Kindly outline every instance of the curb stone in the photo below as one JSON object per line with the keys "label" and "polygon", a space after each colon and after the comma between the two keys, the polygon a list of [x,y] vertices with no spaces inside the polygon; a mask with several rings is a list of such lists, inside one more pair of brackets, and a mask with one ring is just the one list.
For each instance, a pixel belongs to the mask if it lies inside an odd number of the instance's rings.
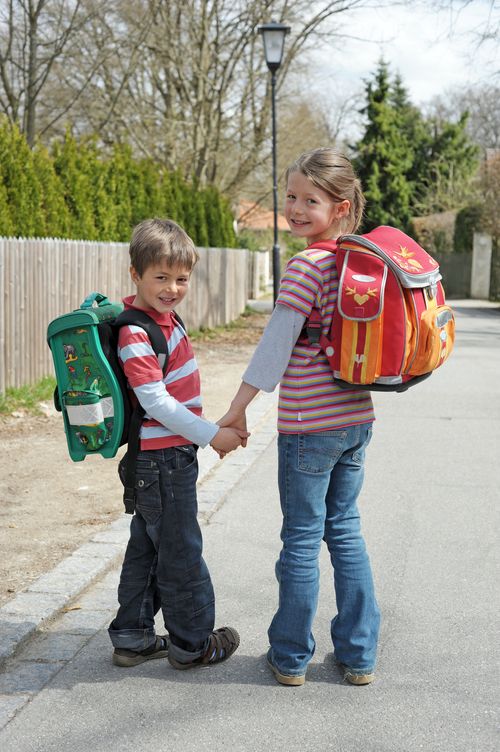
{"label": "curb stone", "polygon": [[[0,609],[0,664],[13,656],[19,647],[45,623],[56,616],[90,586],[111,569],[123,556],[127,542],[130,520],[128,516],[122,515],[80,547],[49,572],[42,575]],[[199,467],[198,493],[200,520],[205,525],[224,502],[231,490],[262,452],[266,450],[275,436],[277,392],[269,394],[261,393],[248,408],[247,414],[249,429],[252,433],[252,438],[245,450],[231,453],[222,462],[210,447],[200,450],[198,455]],[[7,694],[0,687],[0,696]]]}

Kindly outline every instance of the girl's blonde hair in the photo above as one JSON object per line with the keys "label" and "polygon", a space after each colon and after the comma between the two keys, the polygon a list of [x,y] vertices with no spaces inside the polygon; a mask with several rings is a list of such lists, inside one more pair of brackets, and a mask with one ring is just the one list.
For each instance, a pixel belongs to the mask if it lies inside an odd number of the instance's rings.
{"label": "girl's blonde hair", "polygon": [[340,220],[340,232],[345,233],[356,232],[362,220],[365,202],[360,182],[349,159],[339,151],[328,147],[322,147],[304,153],[286,170],[286,180],[292,172],[300,172],[305,176],[317,187],[329,194],[334,201],[350,200],[350,209],[348,215]]}

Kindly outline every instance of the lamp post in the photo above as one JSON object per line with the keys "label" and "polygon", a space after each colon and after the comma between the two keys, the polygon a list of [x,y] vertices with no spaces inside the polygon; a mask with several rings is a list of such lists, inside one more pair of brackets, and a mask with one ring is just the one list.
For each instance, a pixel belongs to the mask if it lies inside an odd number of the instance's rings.
{"label": "lamp post", "polygon": [[280,250],[278,242],[278,198],[277,175],[277,138],[276,115],[276,99],[275,95],[276,85],[276,75],[282,61],[285,37],[291,27],[278,23],[272,22],[258,27],[258,31],[262,34],[266,63],[271,73],[272,115],[272,156],[273,178],[273,216],[274,240],[272,256],[273,264],[273,301],[275,305],[278,294],[280,278]]}

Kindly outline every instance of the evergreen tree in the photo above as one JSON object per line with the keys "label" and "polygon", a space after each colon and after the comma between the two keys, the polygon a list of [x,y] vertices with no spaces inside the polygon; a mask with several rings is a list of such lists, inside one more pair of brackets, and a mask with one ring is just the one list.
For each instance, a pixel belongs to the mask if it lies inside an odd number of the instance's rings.
{"label": "evergreen tree", "polygon": [[195,183],[192,185],[192,196],[194,220],[196,228],[195,241],[196,245],[203,247],[208,247],[209,243],[209,239],[206,214],[205,209],[205,202],[203,197],[203,193]]}
{"label": "evergreen tree", "polygon": [[130,159],[131,155],[129,147],[124,147],[119,144],[114,147],[112,156],[106,163],[106,171],[105,184],[112,201],[114,220],[113,235],[112,240],[127,242],[130,238],[132,226],[132,213],[130,175]]}
{"label": "evergreen tree", "polygon": [[142,176],[143,186],[145,197],[145,205],[144,203],[145,214],[141,219],[156,217],[162,217],[164,213],[164,202],[162,194],[162,176],[154,162],[150,159],[145,159],[140,162]]}
{"label": "evergreen tree", "polygon": [[63,189],[60,179],[56,173],[52,159],[44,145],[37,144],[32,153],[35,171],[41,188],[41,200],[43,215],[43,227],[40,233],[42,236],[63,238],[68,236],[70,229],[70,217],[68,209],[64,200]]}
{"label": "evergreen tree", "polygon": [[411,217],[410,202],[412,193],[407,174],[412,164],[413,154],[402,126],[403,114],[394,104],[387,64],[381,60],[373,80],[366,84],[366,95],[367,103],[362,112],[366,115],[367,123],[363,137],[356,145],[355,167],[361,180],[367,201],[366,216],[364,227],[369,230],[380,224],[391,224],[407,230]]}
{"label": "evergreen tree", "polygon": [[163,169],[161,176],[161,190],[163,206],[162,211],[162,216],[178,222],[179,210],[177,204],[177,196],[175,191],[171,174],[167,170]]}
{"label": "evergreen tree", "polygon": [[411,216],[436,212],[460,207],[470,193],[470,184],[477,167],[477,150],[466,133],[466,114],[456,123],[431,119],[427,121],[409,99],[408,94],[398,74],[391,83],[387,64],[381,61],[372,81],[368,82],[366,89],[367,103],[363,111],[367,118],[365,133],[356,146],[357,155],[355,162],[367,199],[366,228],[370,229],[378,224],[393,224],[403,229],[410,229]]}
{"label": "evergreen tree", "polygon": [[234,219],[228,199],[219,193],[219,200],[221,216],[221,221],[224,245],[226,248],[235,247],[236,243],[236,238],[234,226]]}
{"label": "evergreen tree", "polygon": [[[2,175],[0,171],[0,236],[6,237],[14,235],[14,225],[11,218],[9,205],[7,191],[3,183]],[[1,146],[0,151],[1,153]]]}
{"label": "evergreen tree", "polygon": [[11,146],[11,142],[10,129],[6,127],[6,123],[0,123],[0,236],[10,236],[14,234],[14,224],[11,217],[8,192],[5,183],[3,170],[4,156],[9,150]]}
{"label": "evergreen tree", "polygon": [[189,208],[186,196],[186,184],[179,170],[176,170],[170,174],[170,181],[173,204],[175,207],[175,216],[171,216],[171,218],[183,227],[189,233],[187,226],[189,223]]}
{"label": "evergreen tree", "polygon": [[109,160],[101,157],[95,140],[90,140],[86,143],[80,143],[79,153],[80,157],[79,166],[82,174],[87,180],[90,187],[90,196],[92,205],[93,217],[95,227],[93,235],[88,238],[105,241],[115,240],[118,235],[115,198],[115,185],[109,170]]}
{"label": "evergreen tree", "polygon": [[422,179],[426,192],[420,206],[428,212],[437,212],[460,207],[467,203],[471,193],[471,184],[479,164],[479,149],[471,140],[466,130],[468,114],[464,113],[457,122],[429,120],[428,125],[431,136],[429,140],[428,157]]}
{"label": "evergreen tree", "polygon": [[204,190],[203,196],[205,207],[205,213],[207,225],[208,239],[208,245],[211,247],[224,247],[224,229],[222,225],[220,207],[219,195],[217,191],[214,187],[210,186]]}
{"label": "evergreen tree", "polygon": [[80,239],[92,239],[96,237],[96,227],[94,215],[94,203],[93,199],[94,193],[88,169],[84,169],[85,151],[82,146],[77,144],[74,138],[68,130],[62,143],[57,143],[54,148],[54,166],[62,184],[64,199],[68,208],[71,223],[69,237]]}
{"label": "evergreen tree", "polygon": [[32,153],[25,139],[16,126],[4,121],[0,126],[0,159],[4,196],[9,208],[11,232],[16,236],[31,237],[43,234],[44,226],[44,219],[41,195],[41,187],[34,168]]}
{"label": "evergreen tree", "polygon": [[234,245],[232,215],[227,202],[213,186],[202,192],[196,182],[186,183],[178,171],[170,172],[160,168],[150,159],[134,160],[129,146],[116,145],[109,157],[98,148],[96,139],[78,143],[68,130],[63,141],[55,144],[51,155],[39,144],[32,151],[16,127],[0,120],[0,235],[46,236],[108,241],[128,241],[133,226],[147,217],[170,217],[183,226],[197,245]]}

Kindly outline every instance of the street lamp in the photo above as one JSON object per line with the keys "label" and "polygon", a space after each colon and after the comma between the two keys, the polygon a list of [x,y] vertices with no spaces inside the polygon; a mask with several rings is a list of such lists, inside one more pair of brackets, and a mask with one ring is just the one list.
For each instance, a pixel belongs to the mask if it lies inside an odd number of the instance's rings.
{"label": "street lamp", "polygon": [[276,303],[279,288],[280,276],[280,250],[278,242],[278,198],[277,175],[277,141],[275,92],[276,88],[276,74],[282,61],[285,37],[291,27],[278,23],[272,22],[258,27],[258,31],[262,34],[266,62],[271,74],[272,108],[272,148],[273,170],[273,209],[274,241],[272,258],[273,262],[273,302]]}

